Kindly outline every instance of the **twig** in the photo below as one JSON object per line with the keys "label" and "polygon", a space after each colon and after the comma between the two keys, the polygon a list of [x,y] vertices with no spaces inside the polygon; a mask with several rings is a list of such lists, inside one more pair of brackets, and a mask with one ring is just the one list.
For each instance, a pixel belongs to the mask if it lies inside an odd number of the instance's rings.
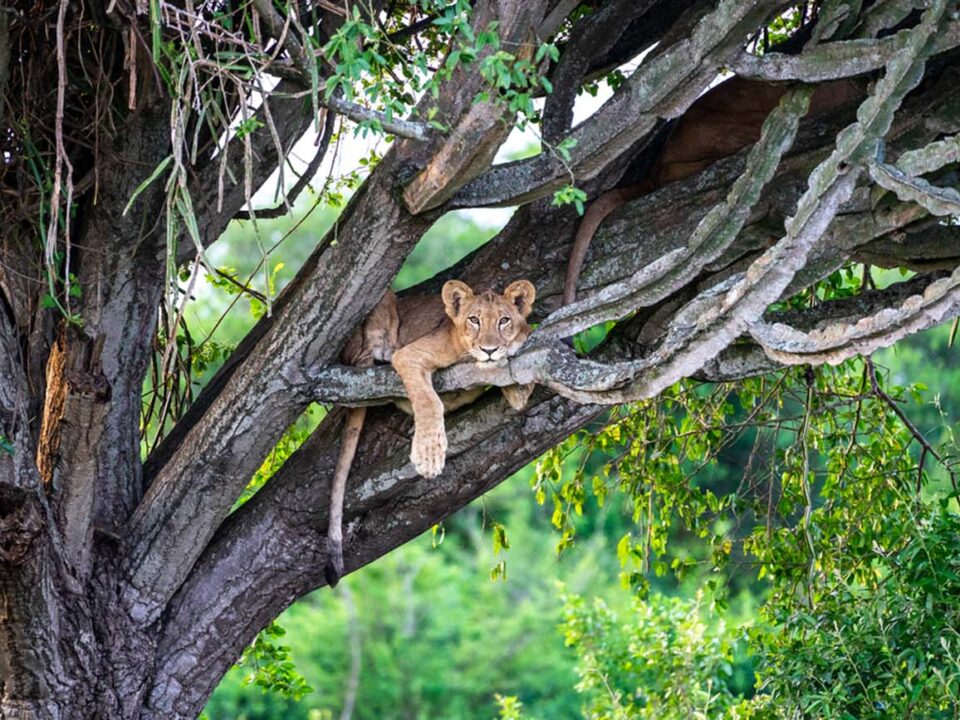
{"label": "twig", "polygon": [[66,62],[64,44],[64,23],[69,0],[61,0],[59,7],[56,28],[56,50],[58,74],[55,125],[56,157],[54,179],[50,203],[50,217],[45,248],[45,257],[49,278],[50,294],[56,301],[55,284],[57,272],[55,256],[59,223],[60,195],[62,187],[62,169],[65,165],[67,171],[66,184],[67,200],[64,231],[66,243],[63,276],[66,307],[64,311],[67,316],[71,315],[69,308],[70,300],[70,276],[69,267],[70,245],[70,220],[73,190],[72,178],[73,168],[65,148],[63,139],[64,101],[66,86]]}
{"label": "twig", "polygon": [[[338,97],[333,96],[325,100],[316,99],[323,104],[350,119],[359,122],[377,122],[385,130],[395,135],[416,140],[427,140],[429,132],[429,125],[412,121],[389,118],[383,113],[361,106]],[[284,22],[270,0],[252,0],[254,7],[264,22],[267,30],[275,39],[280,37],[294,64],[295,74],[292,78],[309,85],[310,72],[304,48],[292,32],[283,33]],[[272,69],[277,72],[281,69],[275,64]]]}
{"label": "twig", "polygon": [[219,269],[215,269],[216,274],[221,278],[226,280],[239,289],[241,293],[245,293],[261,302],[266,302],[266,296],[251,287],[247,284],[243,283],[231,275]]}
{"label": "twig", "polygon": [[877,376],[875,367],[871,358],[866,358],[865,362],[872,389],[875,395],[885,402],[908,430],[916,441],[920,444],[923,450],[919,464],[918,473],[922,473],[926,453],[932,455],[948,474],[955,493],[958,493],[956,499],[960,507],[960,491],[955,473],[941,455],[928,441],[891,396],[884,391],[880,385]]}
{"label": "twig", "polygon": [[299,195],[312,180],[326,155],[335,125],[336,114],[329,109],[326,113],[325,124],[319,147],[312,160],[293,186],[283,201],[275,207],[252,211],[243,210],[239,211],[232,217],[236,220],[269,219],[280,217],[289,212],[289,206],[295,202]]}

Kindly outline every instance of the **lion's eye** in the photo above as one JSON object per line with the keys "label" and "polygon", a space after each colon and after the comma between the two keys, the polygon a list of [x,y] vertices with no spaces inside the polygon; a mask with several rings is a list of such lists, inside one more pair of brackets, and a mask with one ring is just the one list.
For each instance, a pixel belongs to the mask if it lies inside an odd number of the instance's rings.
{"label": "lion's eye", "polygon": [[468,316],[468,322],[477,327],[481,326],[480,325],[480,321],[478,317],[474,316],[470,316],[469,318]]}
{"label": "lion's eye", "polygon": [[499,323],[499,327],[503,327],[509,324],[511,320],[508,316],[505,316],[500,318]]}

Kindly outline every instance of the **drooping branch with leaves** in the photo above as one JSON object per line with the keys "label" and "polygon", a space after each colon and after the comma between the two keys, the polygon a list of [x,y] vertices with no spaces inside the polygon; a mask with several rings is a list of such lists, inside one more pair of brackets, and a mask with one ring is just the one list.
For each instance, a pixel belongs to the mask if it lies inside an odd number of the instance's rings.
{"label": "drooping branch with leaves", "polygon": [[[411,292],[436,292],[446,278],[496,288],[526,277],[538,287],[537,328],[524,350],[496,375],[461,366],[439,374],[439,389],[536,382],[540,387],[524,412],[512,412],[492,393],[450,417],[447,469],[435,480],[419,478],[408,461],[410,423],[389,405],[372,410],[356,456],[345,508],[345,569],[355,570],[429,528],[592,421],[616,422],[608,406],[655,399],[686,378],[715,383],[756,377],[787,366],[841,363],[958,315],[960,299],[957,169],[960,125],[960,20],[955,0],[790,3],[767,0],[475,0],[249,2],[134,0],[0,4],[0,95],[2,102],[0,330],[0,717],[193,717],[243,648],[294,599],[322,585],[329,486],[345,413],[334,409],[258,491],[237,508],[237,500],[289,426],[314,402],[378,405],[403,395],[389,368],[349,369],[336,363],[345,342],[376,304],[420,238],[441,215],[456,208],[518,206],[510,222],[488,244]],[[290,208],[351,129],[392,136],[391,148],[354,191],[332,230],[279,295],[260,295],[266,313],[195,397],[188,375],[193,341],[185,338],[183,312],[198,273],[216,274],[205,253],[234,219],[250,229]],[[577,302],[560,308],[564,274],[583,206],[606,191],[646,184],[599,226],[580,275]],[[913,271],[909,281],[850,293],[831,292],[838,274],[862,265]],[[745,112],[736,101],[711,107],[730,73],[777,98],[767,113]],[[515,125],[532,126],[541,138],[541,152],[527,159],[494,165],[497,152]],[[718,154],[689,138],[710,138],[724,123],[754,127],[754,140]],[[573,104],[580,90],[604,80],[613,94],[592,116],[573,128]],[[813,111],[820,86],[847,82],[844,99]],[[293,164],[294,145],[304,137],[317,138],[305,165]],[[649,181],[669,153],[676,173],[660,184]],[[572,350],[562,339],[587,331],[595,340]],[[258,189],[276,181],[276,202],[260,204]]]}

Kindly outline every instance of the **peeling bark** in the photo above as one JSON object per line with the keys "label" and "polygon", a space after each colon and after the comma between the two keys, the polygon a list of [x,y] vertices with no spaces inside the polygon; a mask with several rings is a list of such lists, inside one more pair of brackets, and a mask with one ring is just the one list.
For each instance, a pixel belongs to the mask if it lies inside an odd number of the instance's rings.
{"label": "peeling bark", "polygon": [[[910,31],[904,30],[896,34],[880,39],[858,39],[822,44],[796,55],[782,55],[774,52],[760,57],[743,52],[731,62],[731,69],[740,77],[771,81],[798,80],[813,83],[856,76],[881,68],[903,50],[910,37]],[[933,53],[949,50],[960,44],[960,22],[954,21],[946,24],[936,37]]]}
{"label": "peeling bark", "polygon": [[610,162],[653,130],[658,117],[673,118],[680,116],[709,85],[725,62],[725,58],[738,46],[748,28],[754,28],[764,16],[774,10],[778,3],[768,0],[752,0],[748,2],[720,2],[714,11],[700,19],[692,32],[639,68],[601,109],[568,136],[576,142],[569,163],[563,163],[552,154],[542,154],[530,159],[498,166],[467,185],[451,202],[452,207],[506,206],[531,202],[547,195],[568,182],[571,170],[576,178],[591,179]]}
{"label": "peeling bark", "polygon": [[[434,292],[451,276],[477,286],[500,286],[526,276],[538,286],[537,331],[519,355],[493,371],[462,364],[436,374],[439,390],[533,382],[541,384],[528,409],[516,414],[493,392],[450,416],[448,469],[436,480],[418,478],[408,460],[411,422],[389,407],[370,409],[345,504],[345,565],[353,571],[418,535],[602,413],[606,405],[654,396],[677,380],[729,381],[800,363],[834,362],[874,349],[960,313],[958,229],[937,219],[958,214],[955,171],[960,121],[956,2],[884,0],[844,22],[841,41],[815,29],[799,54],[741,55],[746,38],[785,3],[771,0],[626,3],[610,0],[580,24],[551,72],[556,91],[544,107],[547,141],[577,138],[570,167],[590,196],[643,178],[663,144],[667,119],[710,122],[692,107],[721,66],[766,78],[815,80],[869,72],[870,95],[804,118],[810,88],[791,84],[782,107],[770,115],[755,145],[675,180],[615,211],[601,224],[580,279],[580,302],[560,310],[560,291],[578,215],[542,199],[570,177],[550,155],[489,167],[508,129],[499,107],[473,104],[483,82],[474,66],[461,67],[431,103],[451,131],[400,140],[373,172],[293,281],[144,464],[137,432],[142,388],[165,284],[164,180],[146,185],[125,214],[132,194],[170,153],[170,101],[154,85],[148,64],[136,68],[137,98],[110,117],[96,147],[73,147],[78,177],[70,237],[70,269],[84,293],[70,300],[76,323],[43,306],[42,242],[35,235],[35,207],[22,223],[5,203],[0,252],[0,718],[187,718],[196,716],[223,674],[261,628],[298,597],[322,585],[328,494],[344,413],[335,409],[257,495],[232,514],[234,500],[288,425],[311,400],[376,405],[404,395],[391,368],[343,368],[335,362],[345,341],[379,298],[415,244],[445,208],[522,203],[508,225],[484,247],[411,292]],[[282,44],[276,91],[268,100],[273,126],[219,146],[210,128],[197,128],[197,155],[187,174],[202,246],[212,243],[248,198],[244,182],[262,184],[313,120],[305,92],[303,44],[290,34]],[[767,307],[855,261],[921,271],[908,282],[792,313],[771,314]],[[501,35],[520,45],[554,33],[577,2],[479,0],[477,23],[499,17]],[[655,44],[660,43],[596,116],[570,129],[571,100],[582,83]],[[131,18],[84,4],[113,45],[116,64],[149,61],[146,53],[129,52]],[[5,39],[22,30],[21,16],[0,6],[0,85],[23,87]],[[607,319],[617,323],[604,342],[587,357],[578,357],[558,338]],[[23,177],[4,167],[3,198],[16,197]],[[343,22],[339,12],[322,10],[326,32]],[[243,143],[259,161],[244,179]],[[180,242],[180,261],[196,252],[192,242]],[[280,38],[295,26],[262,27]],[[259,3],[268,25],[276,4]]]}

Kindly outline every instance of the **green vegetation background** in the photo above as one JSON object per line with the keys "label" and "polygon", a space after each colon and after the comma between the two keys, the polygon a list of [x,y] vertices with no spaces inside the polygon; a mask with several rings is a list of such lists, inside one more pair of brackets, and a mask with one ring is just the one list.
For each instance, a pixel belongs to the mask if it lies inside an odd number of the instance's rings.
{"label": "green vegetation background", "polygon": [[[616,542],[634,527],[625,504],[614,495],[601,509],[591,496],[578,521],[576,546],[558,558],[550,507],[536,504],[531,487],[532,468],[528,467],[435,530],[346,578],[337,590],[322,589],[300,600],[278,619],[286,634],[272,638],[271,643],[289,648],[289,658],[311,689],[296,700],[249,684],[257,671],[255,657],[229,671],[204,711],[211,720],[321,720],[340,717],[352,676],[357,680],[352,717],[358,720],[492,718],[499,712],[495,694],[520,698],[526,718],[583,718],[584,697],[576,690],[578,654],[563,642],[572,627],[567,593],[590,599],[598,596],[626,624],[637,614],[629,592],[621,587]],[[211,253],[211,261],[262,291],[271,283],[276,291],[289,281],[334,220],[334,210],[302,208],[291,217],[259,224],[259,241],[249,225],[235,225]],[[960,374],[947,347],[946,327],[907,341],[879,358],[895,382],[920,382],[930,388],[922,402],[907,408],[920,429],[934,433],[943,425],[937,402],[947,417],[955,417]],[[209,366],[196,382],[202,383],[264,310],[262,304],[230,294],[226,283],[219,290],[201,286],[187,318],[195,342],[209,337]],[[436,224],[412,255],[397,280],[398,288],[427,278],[479,246],[496,232],[461,215],[449,215]],[[733,602],[722,618],[729,626],[750,622],[765,589],[748,570],[742,582],[733,577]],[[738,442],[724,451],[719,461],[699,475],[701,483],[720,491],[741,474],[750,445]],[[738,648],[732,648],[733,664],[723,670],[732,691],[749,697],[754,682],[749,658]],[[695,600],[700,578],[693,572],[681,586],[669,576],[651,578],[653,593]],[[678,533],[672,542],[697,557],[705,548]],[[503,525],[510,546],[495,553],[492,527]],[[267,268],[257,269],[262,247],[273,247]],[[305,429],[316,422],[322,410],[316,409],[301,422]],[[505,577],[492,581],[490,572],[504,561]],[[703,612],[706,623],[715,629],[721,616]],[[218,322],[232,301],[232,309]]]}

